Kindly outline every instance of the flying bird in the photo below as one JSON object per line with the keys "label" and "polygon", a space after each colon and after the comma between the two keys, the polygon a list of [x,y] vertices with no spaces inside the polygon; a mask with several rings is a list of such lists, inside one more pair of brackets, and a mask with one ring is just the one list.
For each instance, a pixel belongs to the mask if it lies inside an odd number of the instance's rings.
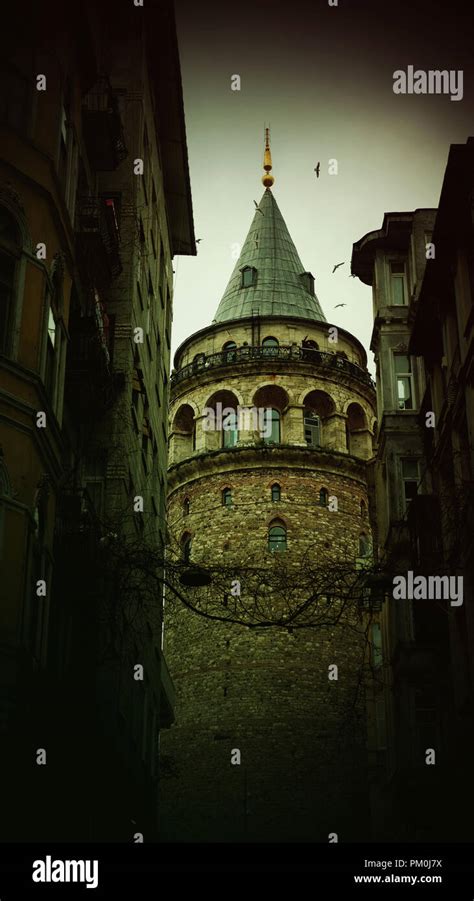
{"label": "flying bird", "polygon": [[334,308],[343,307],[347,305],[348,304],[342,303],[340,304],[336,304]]}
{"label": "flying bird", "polygon": [[195,243],[197,244],[201,242],[203,240],[201,239],[196,239]]}
{"label": "flying bird", "polygon": [[255,200],[253,201],[257,211],[264,215],[264,214],[260,208],[259,207],[256,201]]}
{"label": "flying bird", "polygon": [[319,178],[320,170],[320,162],[318,162],[317,165],[314,170],[316,174],[316,177]]}
{"label": "flying bird", "polygon": [[345,262],[341,262],[341,263],[334,265],[332,272],[333,275],[335,271],[343,265],[345,264]]}

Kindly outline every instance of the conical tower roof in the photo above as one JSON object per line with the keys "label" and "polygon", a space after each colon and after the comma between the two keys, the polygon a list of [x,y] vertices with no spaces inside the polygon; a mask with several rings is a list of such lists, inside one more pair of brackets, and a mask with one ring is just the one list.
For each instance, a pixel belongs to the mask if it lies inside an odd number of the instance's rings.
{"label": "conical tower roof", "polygon": [[[317,297],[310,290],[311,280],[305,270],[271,190],[267,187],[256,211],[248,234],[213,321],[218,322],[257,315],[264,316],[289,316],[313,320],[326,321]],[[256,271],[254,285],[243,287],[242,269],[252,266]]]}

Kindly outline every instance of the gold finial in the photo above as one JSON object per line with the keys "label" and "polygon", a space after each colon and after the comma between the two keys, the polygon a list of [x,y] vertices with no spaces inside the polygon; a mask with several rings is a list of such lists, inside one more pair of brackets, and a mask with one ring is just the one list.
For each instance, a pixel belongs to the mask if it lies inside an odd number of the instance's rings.
{"label": "gold finial", "polygon": [[270,149],[269,128],[265,128],[265,143],[264,160],[263,167],[266,174],[263,175],[262,180],[263,185],[267,188],[271,187],[274,183],[274,177],[269,174],[272,167],[272,162]]}

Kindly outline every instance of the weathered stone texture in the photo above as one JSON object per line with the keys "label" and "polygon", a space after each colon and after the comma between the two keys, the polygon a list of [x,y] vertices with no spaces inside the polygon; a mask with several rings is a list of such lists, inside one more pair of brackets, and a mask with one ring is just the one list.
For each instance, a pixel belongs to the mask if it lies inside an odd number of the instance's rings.
{"label": "weathered stone texture", "polygon": [[[346,625],[312,629],[256,628],[209,621],[172,602],[165,619],[165,648],[177,693],[175,725],[161,734],[161,753],[176,773],[162,779],[160,811],[163,839],[187,841],[328,841],[329,832],[338,832],[341,841],[360,840],[367,836],[367,762],[364,694],[357,691],[365,649],[358,608]],[[244,563],[272,567],[276,561],[268,548],[268,527],[275,518],[286,523],[288,549],[277,556],[288,561],[290,589],[301,576],[306,554],[312,566],[327,558],[357,558],[361,532],[369,536],[366,461],[371,455],[371,426],[374,415],[373,389],[347,377],[323,375],[317,367],[292,366],[289,360],[277,375],[275,363],[261,360],[228,369],[222,382],[222,371],[204,372],[176,386],[172,399],[171,422],[184,404],[191,407],[197,420],[214,391],[231,390],[242,404],[251,404],[259,386],[283,387],[289,402],[282,411],[282,445],[261,445],[251,433],[240,435],[237,447],[221,448],[221,436],[198,430],[194,448],[186,435],[174,444],[169,475],[169,528],[175,544],[186,534],[192,537],[192,561],[236,567]],[[303,414],[305,397],[311,390],[324,390],[334,403],[333,413],[322,423],[322,448],[308,447],[304,439]],[[349,455],[346,434],[348,406],[358,402],[365,418],[363,441]],[[337,513],[318,503],[321,487],[338,500]],[[232,490],[232,507],[222,506],[222,489]],[[281,500],[272,502],[270,488],[276,481],[281,488]],[[338,664],[339,681],[328,681],[328,666]],[[231,765],[231,749],[241,750],[241,765]],[[245,579],[241,599],[245,604]]]}

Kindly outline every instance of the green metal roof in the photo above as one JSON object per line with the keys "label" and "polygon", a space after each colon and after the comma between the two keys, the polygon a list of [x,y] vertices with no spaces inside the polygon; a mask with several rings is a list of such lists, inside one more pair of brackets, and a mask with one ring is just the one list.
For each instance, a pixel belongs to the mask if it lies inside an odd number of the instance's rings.
{"label": "green metal roof", "polygon": [[[252,315],[269,316],[296,317],[313,320],[326,321],[317,297],[310,293],[300,276],[305,270],[271,190],[267,187],[259,204],[260,212],[256,210],[250,229],[213,321],[218,322],[248,317]],[[241,271],[246,265],[257,269],[256,285],[250,287],[241,287],[242,280]]]}

